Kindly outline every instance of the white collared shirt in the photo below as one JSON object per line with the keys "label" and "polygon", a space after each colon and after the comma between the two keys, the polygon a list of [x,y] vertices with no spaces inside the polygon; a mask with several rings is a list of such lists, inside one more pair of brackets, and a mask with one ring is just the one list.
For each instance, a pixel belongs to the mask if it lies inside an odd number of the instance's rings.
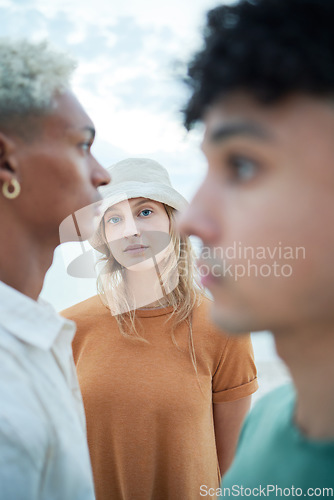
{"label": "white collared shirt", "polygon": [[44,303],[36,302],[0,281],[0,500],[94,500],[93,482],[86,437],[85,420],[83,406],[72,355],[71,343],[75,332],[75,324],[59,316],[52,307]]}

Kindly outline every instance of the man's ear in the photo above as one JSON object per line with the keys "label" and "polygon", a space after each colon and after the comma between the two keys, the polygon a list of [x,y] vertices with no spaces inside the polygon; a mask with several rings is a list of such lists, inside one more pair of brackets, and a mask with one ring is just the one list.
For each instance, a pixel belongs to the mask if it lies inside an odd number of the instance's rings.
{"label": "man's ear", "polygon": [[2,184],[6,182],[10,183],[13,179],[17,179],[17,164],[15,152],[16,150],[16,145],[13,139],[6,134],[0,131],[0,183]]}

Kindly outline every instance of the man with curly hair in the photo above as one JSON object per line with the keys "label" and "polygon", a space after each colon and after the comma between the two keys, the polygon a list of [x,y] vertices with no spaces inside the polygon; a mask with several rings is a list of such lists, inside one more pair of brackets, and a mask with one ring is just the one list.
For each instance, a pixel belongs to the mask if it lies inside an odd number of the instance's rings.
{"label": "man with curly hair", "polygon": [[75,330],[74,324],[62,318],[49,306],[38,300],[45,274],[52,262],[54,249],[60,243],[59,228],[62,223],[66,240],[79,239],[74,230],[76,213],[85,214],[80,220],[80,236],[84,238],[92,235],[94,214],[100,197],[96,188],[109,182],[109,176],[92,155],[90,149],[94,139],[94,128],[92,122],[70,90],[69,82],[74,66],[72,60],[66,55],[53,50],[45,43],[11,42],[0,39],[0,222],[1,234],[0,259],[0,500],[93,500],[94,492],[86,436],[83,406],[74,367],[71,345]]}
{"label": "man with curly hair", "polygon": [[[217,324],[235,334],[244,331],[272,330],[278,353],[288,366],[294,383],[279,388],[260,400],[248,417],[242,431],[234,463],[223,480],[221,495],[260,496],[304,495],[331,496],[334,485],[334,269],[333,262],[334,242],[334,2],[326,0],[242,0],[230,6],[220,6],[209,12],[204,34],[204,46],[188,65],[188,77],[191,95],[185,110],[185,125],[189,129],[199,120],[204,121],[205,130],[202,148],[208,163],[208,173],[180,223],[183,231],[200,237],[204,245],[200,264],[205,271],[202,280],[214,297],[213,316]],[[207,495],[204,484],[201,496]]]}

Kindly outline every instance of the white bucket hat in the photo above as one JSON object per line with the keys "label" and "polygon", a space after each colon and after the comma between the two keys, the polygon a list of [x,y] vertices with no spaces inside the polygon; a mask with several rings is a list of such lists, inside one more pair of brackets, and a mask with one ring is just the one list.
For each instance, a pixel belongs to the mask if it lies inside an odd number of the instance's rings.
{"label": "white bucket hat", "polygon": [[98,229],[89,241],[94,248],[99,248],[103,243],[101,239],[101,221],[106,210],[111,206],[127,199],[141,197],[146,198],[163,203],[181,212],[188,204],[185,198],[173,188],[167,170],[157,162],[153,160],[145,158],[129,158],[110,166],[107,170],[111,177],[111,183],[98,189],[103,198],[103,202],[101,208],[101,216],[97,219]]}

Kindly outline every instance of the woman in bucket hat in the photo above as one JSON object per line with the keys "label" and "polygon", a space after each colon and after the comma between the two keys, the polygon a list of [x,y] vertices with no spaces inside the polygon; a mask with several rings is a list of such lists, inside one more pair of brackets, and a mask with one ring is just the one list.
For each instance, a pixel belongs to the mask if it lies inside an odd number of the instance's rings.
{"label": "woman in bucket hat", "polygon": [[65,316],[77,322],[78,329],[73,344],[74,356],[85,406],[89,445],[94,475],[97,500],[182,500],[194,500],[219,487],[220,479],[232,460],[241,423],[249,407],[251,395],[257,388],[256,372],[249,334],[237,339],[229,338],[208,321],[210,302],[196,283],[191,245],[187,237],[178,234],[174,217],[188,203],[172,186],[166,169],[153,160],[136,158],[122,161],[110,167],[111,184],[100,189],[104,202],[98,228],[90,242],[101,255],[98,282],[98,295],[64,311]]}

